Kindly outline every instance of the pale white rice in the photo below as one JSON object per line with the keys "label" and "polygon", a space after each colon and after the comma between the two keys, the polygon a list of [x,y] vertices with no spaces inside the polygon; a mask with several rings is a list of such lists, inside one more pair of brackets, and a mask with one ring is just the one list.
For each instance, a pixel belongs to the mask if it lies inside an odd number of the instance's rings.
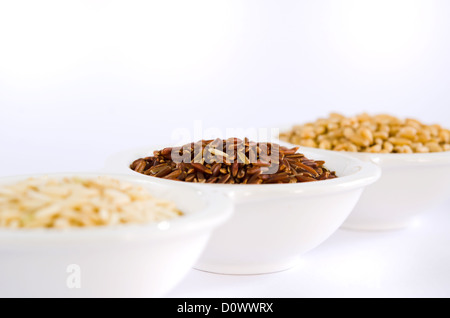
{"label": "pale white rice", "polygon": [[173,202],[153,197],[147,190],[142,187],[107,177],[90,178],[68,177],[61,179],[54,179],[46,177],[33,178],[11,185],[0,187],[0,227],[15,228],[60,228],[106,226],[133,223],[143,223],[156,222],[171,219],[182,215]]}

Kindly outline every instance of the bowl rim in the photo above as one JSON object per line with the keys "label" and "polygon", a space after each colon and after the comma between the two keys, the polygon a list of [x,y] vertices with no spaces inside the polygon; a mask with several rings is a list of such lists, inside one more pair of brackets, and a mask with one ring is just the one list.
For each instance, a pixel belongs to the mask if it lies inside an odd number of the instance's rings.
{"label": "bowl rim", "polygon": [[[171,184],[180,183],[187,184],[201,189],[208,188],[228,191],[232,196],[236,194],[250,195],[256,193],[274,194],[279,195],[280,193],[304,195],[316,195],[323,194],[323,190],[327,190],[327,193],[334,192],[339,192],[364,187],[378,180],[381,175],[381,169],[375,164],[370,162],[364,161],[346,154],[336,152],[332,153],[323,153],[314,148],[308,148],[307,152],[311,154],[317,154],[341,158],[347,161],[354,168],[358,170],[354,173],[329,180],[322,180],[318,182],[311,182],[284,184],[206,184],[186,182],[170,180],[144,175],[130,169],[129,165],[136,159],[141,158],[150,153],[155,149],[163,149],[165,146],[144,146],[121,151],[109,156],[106,160],[104,170],[116,173],[131,175],[148,180],[156,179],[161,183]],[[298,147],[283,142],[278,143],[283,146],[287,146]],[[308,154],[309,158],[314,159],[313,157]],[[328,162],[325,158],[325,166]],[[300,150],[301,153],[305,153]]]}
{"label": "bowl rim", "polygon": [[0,246],[5,244],[5,239],[8,245],[30,240],[42,242],[41,241],[64,243],[70,241],[84,241],[94,243],[105,241],[131,241],[145,239],[164,239],[177,236],[188,235],[192,233],[203,234],[205,230],[212,230],[227,220],[233,214],[233,205],[229,197],[220,192],[209,189],[199,189],[176,184],[168,186],[158,182],[150,181],[145,182],[140,178],[128,175],[100,172],[59,172],[55,173],[45,173],[0,177],[0,186],[10,184],[33,177],[43,177],[58,178],[74,176],[85,178],[93,178],[104,176],[139,185],[149,189],[153,187],[162,187],[171,191],[189,191],[197,200],[201,200],[206,204],[200,210],[172,219],[148,223],[133,223],[107,226],[58,229],[50,228],[14,229],[0,226]]}

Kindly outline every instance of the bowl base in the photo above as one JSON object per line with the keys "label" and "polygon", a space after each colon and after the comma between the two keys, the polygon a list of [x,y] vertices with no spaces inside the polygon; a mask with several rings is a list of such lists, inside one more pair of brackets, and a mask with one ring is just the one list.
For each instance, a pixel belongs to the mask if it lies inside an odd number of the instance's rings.
{"label": "bowl base", "polygon": [[410,218],[410,219],[394,222],[390,221],[386,221],[380,220],[381,221],[364,222],[360,222],[348,220],[341,225],[340,229],[358,231],[382,231],[401,230],[413,227],[418,224],[418,218]]}
{"label": "bowl base", "polygon": [[247,264],[229,265],[200,262],[194,266],[194,269],[201,271],[218,274],[229,275],[254,275],[267,274],[279,272],[287,270],[292,268],[296,266],[300,263],[300,257],[296,257],[287,261],[262,264]]}

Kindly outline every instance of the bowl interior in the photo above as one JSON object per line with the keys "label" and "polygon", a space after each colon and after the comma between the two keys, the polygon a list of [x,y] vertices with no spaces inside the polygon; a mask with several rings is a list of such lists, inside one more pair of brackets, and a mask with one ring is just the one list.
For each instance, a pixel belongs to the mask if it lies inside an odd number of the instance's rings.
{"label": "bowl interior", "polygon": [[[360,159],[350,155],[338,152],[328,151],[314,148],[300,147],[298,152],[304,154],[307,158],[315,160],[321,160],[325,161],[324,166],[330,170],[335,171],[339,178],[310,183],[304,183],[275,185],[276,187],[285,186],[300,185],[309,187],[314,185],[326,183],[340,183],[348,181],[349,178],[361,178],[371,176],[375,178],[379,178],[379,172],[376,167],[368,165]],[[130,168],[131,163],[137,159],[152,156],[154,150],[159,150],[164,148],[164,146],[160,147],[140,147],[119,152],[111,156],[106,160],[105,171],[112,173],[118,173],[127,175],[143,177],[147,180],[160,179],[161,184],[168,180],[150,177],[134,171]],[[278,144],[289,147],[295,147],[295,145],[279,141]],[[227,186],[236,187],[237,185],[228,185],[208,184],[214,186]],[[362,169],[370,170],[370,173],[361,174]],[[240,187],[255,187],[255,185],[238,185]],[[272,187],[273,185],[256,185],[258,187]],[[172,180],[168,182],[174,183]]]}
{"label": "bowl interior", "polygon": [[[406,164],[412,166],[428,164],[439,165],[450,165],[450,151],[446,151],[429,153],[377,153],[355,152],[328,150],[324,150],[317,148],[306,147],[293,144],[279,139],[277,142],[288,147],[300,147],[306,151],[317,151],[328,153],[341,153],[365,161],[384,166],[400,166]],[[289,131],[294,125],[283,125],[279,132],[281,133]]]}
{"label": "bowl interior", "polygon": [[31,177],[38,177],[61,178],[73,176],[84,178],[95,178],[99,176],[106,176],[144,187],[156,198],[166,199],[174,202],[184,215],[171,219],[159,222],[92,227],[80,228],[71,228],[62,230],[52,229],[29,229],[17,230],[5,228],[0,229],[0,237],[5,238],[9,237],[22,238],[38,237],[50,240],[56,236],[62,239],[69,239],[74,238],[86,240],[97,239],[109,239],[113,238],[119,240],[125,237],[131,238],[144,237],[161,237],[184,234],[193,231],[211,229],[227,219],[232,214],[232,204],[228,198],[220,193],[206,189],[202,190],[180,184],[167,184],[161,183],[156,180],[146,180],[128,175],[105,173],[57,173],[59,174],[33,175],[0,178],[0,187],[4,185],[13,184]]}
{"label": "bowl interior", "polygon": [[[325,151],[318,149],[303,147],[298,150],[299,153],[303,153],[307,158],[315,160],[321,160],[325,161],[325,165],[329,170],[336,171],[338,176],[346,176],[351,175],[360,170],[359,162],[353,158],[342,153]],[[108,158],[106,162],[105,170],[114,173],[124,173],[129,175],[132,171],[134,175],[142,175],[131,170],[130,167],[131,163],[137,159],[146,157],[153,156],[153,151],[161,149],[165,147],[141,147],[120,152]],[[281,145],[286,145],[289,147],[295,147],[295,145],[280,142]]]}

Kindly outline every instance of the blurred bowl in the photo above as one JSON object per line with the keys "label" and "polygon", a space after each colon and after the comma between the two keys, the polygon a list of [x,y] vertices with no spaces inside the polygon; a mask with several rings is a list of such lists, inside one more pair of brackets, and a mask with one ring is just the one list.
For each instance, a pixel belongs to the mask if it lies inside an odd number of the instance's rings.
{"label": "blurred bowl", "polygon": [[336,171],[338,178],[314,182],[289,184],[265,184],[255,185],[233,184],[201,184],[161,179],[137,173],[129,168],[134,160],[152,155],[153,151],[164,147],[148,147],[121,152],[110,157],[106,164],[106,170],[112,172],[126,174],[151,182],[158,179],[159,183],[172,186],[180,183],[203,190],[217,190],[227,195],[233,200],[235,211],[230,219],[214,232],[205,250],[196,264],[195,269],[224,274],[257,274],[281,271],[292,267],[297,264],[300,256],[319,245],[333,234],[342,224],[352,210],[366,186],[376,181],[380,175],[380,169],[374,164],[339,153],[331,153],[313,149],[301,150],[309,159],[324,160],[326,168]]}
{"label": "blurred bowl", "polygon": [[[382,172],[380,179],[375,183],[368,186],[365,190],[353,211],[343,224],[342,228],[357,230],[391,230],[407,228],[415,224],[420,216],[446,201],[450,198],[450,151],[444,152],[403,154],[397,153],[368,153],[325,150],[301,146],[301,149],[310,150],[318,150],[330,153],[342,153],[364,161],[373,163],[379,166]],[[290,143],[290,147],[299,146]]]}
{"label": "blurred bowl", "polygon": [[356,158],[377,164],[382,170],[382,176],[377,182],[367,187],[354,210],[344,223],[343,228],[366,230],[389,230],[409,227],[415,223],[419,216],[434,208],[450,198],[450,151],[446,152],[403,154],[390,154],[346,153]]}
{"label": "blurred bowl", "polygon": [[[283,141],[292,147],[296,146],[306,150],[319,150],[330,153],[341,153],[364,161],[373,163],[379,166],[381,170],[381,176],[379,180],[366,188],[360,199],[352,212],[343,224],[342,228],[354,230],[369,230],[376,231],[404,229],[412,226],[428,211],[441,204],[450,198],[450,152],[416,153],[405,154],[401,153],[372,153],[326,150],[301,146]],[[280,125],[279,132],[288,132],[295,124]]]}
{"label": "blurred bowl", "polygon": [[[200,189],[173,184],[164,184],[156,180],[143,180],[139,178],[114,174],[106,174],[118,180],[139,185],[149,190],[154,197],[172,200],[185,215],[172,219],[156,223],[80,228],[72,228],[63,230],[42,228],[38,229],[16,229],[0,228],[0,297],[159,297],[167,293],[191,270],[204,248],[213,230],[228,219],[232,212],[232,202],[225,196],[209,189]],[[0,186],[11,184],[39,175],[0,178]],[[70,177],[93,178],[103,174],[51,174],[47,176],[54,178]]]}

